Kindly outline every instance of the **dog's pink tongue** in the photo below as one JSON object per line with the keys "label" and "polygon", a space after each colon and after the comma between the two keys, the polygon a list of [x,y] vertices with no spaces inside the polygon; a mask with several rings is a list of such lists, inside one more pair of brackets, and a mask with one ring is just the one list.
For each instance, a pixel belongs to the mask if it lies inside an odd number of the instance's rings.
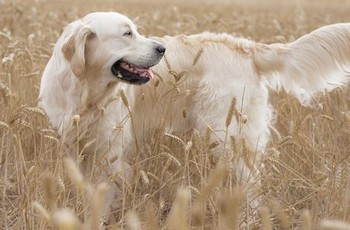
{"label": "dog's pink tongue", "polygon": [[134,66],[129,64],[125,62],[123,62],[119,65],[123,68],[129,71],[140,75],[144,77],[152,78],[152,76],[153,76],[151,71],[150,68],[143,68]]}
{"label": "dog's pink tongue", "polygon": [[141,76],[145,77],[152,78],[153,74],[150,68],[144,68],[134,67]]}
{"label": "dog's pink tongue", "polygon": [[147,70],[146,68],[146,72],[149,78],[153,78],[153,73],[149,67]]}

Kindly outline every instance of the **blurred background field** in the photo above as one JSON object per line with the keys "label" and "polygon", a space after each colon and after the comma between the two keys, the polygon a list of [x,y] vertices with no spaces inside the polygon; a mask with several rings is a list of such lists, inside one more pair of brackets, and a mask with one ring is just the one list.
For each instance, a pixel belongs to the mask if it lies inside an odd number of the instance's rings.
{"label": "blurred background field", "polygon": [[[141,33],[150,36],[158,36],[199,33],[204,31],[224,32],[266,43],[292,41],[316,28],[327,24],[350,21],[350,1],[340,0],[279,1],[275,0],[216,0],[193,1],[177,0],[101,0],[97,1],[61,0],[0,0],[0,188],[0,229],[53,229],[61,223],[60,214],[61,208],[68,208],[81,218],[89,207],[86,197],[71,197],[72,185],[65,170],[59,141],[42,111],[36,107],[41,74],[52,52],[53,45],[66,24],[93,11],[115,11],[125,14],[135,21]],[[264,160],[265,165],[262,193],[264,198],[259,208],[260,214],[253,218],[238,201],[240,196],[223,175],[216,179],[224,181],[209,189],[210,193],[205,197],[206,209],[204,220],[195,227],[193,208],[205,190],[205,185],[211,180],[209,175],[215,167],[210,158],[212,143],[205,143],[205,136],[195,137],[180,137],[181,141],[165,137],[163,133],[157,134],[149,146],[134,156],[135,182],[125,191],[123,209],[115,212],[115,223],[110,228],[138,229],[138,224],[145,229],[187,229],[190,221],[193,229],[233,229],[249,220],[248,229],[350,229],[348,224],[343,227],[338,223],[322,222],[328,220],[350,221],[350,88],[344,88],[322,95],[316,99],[312,108],[304,107],[293,98],[283,93],[271,93],[271,103],[276,109],[276,124],[271,128],[273,135]],[[42,212],[33,209],[33,200],[42,204]],[[176,190],[183,186],[190,190],[181,190],[179,197],[175,202]],[[226,227],[228,217],[238,221]],[[180,143],[194,143],[184,150]],[[192,218],[186,219],[181,213],[192,213]],[[177,211],[170,212],[173,206],[179,207]],[[230,196],[221,195],[230,190]],[[225,208],[224,202],[232,205]]]}

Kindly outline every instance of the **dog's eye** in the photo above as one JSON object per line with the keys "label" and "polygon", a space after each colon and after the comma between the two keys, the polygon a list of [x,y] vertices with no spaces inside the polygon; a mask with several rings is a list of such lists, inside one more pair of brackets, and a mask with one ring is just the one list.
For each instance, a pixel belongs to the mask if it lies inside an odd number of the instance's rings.
{"label": "dog's eye", "polygon": [[130,31],[128,31],[124,33],[123,36],[130,36],[128,37],[132,36],[132,32]]}

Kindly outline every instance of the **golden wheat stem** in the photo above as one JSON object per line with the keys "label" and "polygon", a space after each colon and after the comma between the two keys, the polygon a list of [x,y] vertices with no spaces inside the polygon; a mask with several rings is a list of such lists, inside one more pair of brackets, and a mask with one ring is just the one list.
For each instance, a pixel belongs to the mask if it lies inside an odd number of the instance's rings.
{"label": "golden wheat stem", "polygon": [[129,108],[129,102],[127,97],[124,91],[125,90],[120,90],[120,95],[122,99],[123,104],[128,108]]}
{"label": "golden wheat stem", "polygon": [[320,230],[349,230],[350,228],[350,224],[341,221],[335,220],[322,220],[320,224]]}
{"label": "golden wheat stem", "polygon": [[192,63],[192,66],[195,66],[198,62],[203,53],[204,50],[201,46],[200,49],[195,56]]}
{"label": "golden wheat stem", "polygon": [[308,210],[304,210],[306,211],[303,211],[302,216],[302,230],[312,230],[312,218],[309,211]]}
{"label": "golden wheat stem", "polygon": [[206,203],[209,197],[214,190],[221,182],[225,175],[227,171],[227,166],[225,162],[221,161],[219,161],[216,168],[210,175],[207,182],[200,191],[200,194],[193,204],[192,215],[192,220],[194,225],[197,226],[202,226],[204,225],[205,215],[205,209]]}
{"label": "golden wheat stem", "polygon": [[234,230],[239,229],[239,211],[243,195],[242,191],[238,188],[235,188],[231,193],[227,192],[223,194],[219,201],[220,214],[219,217],[219,228],[217,229],[228,230]]}
{"label": "golden wheat stem", "polygon": [[85,185],[84,179],[82,174],[80,170],[73,160],[73,159],[67,157],[67,158],[64,159],[64,164],[67,171],[67,174],[68,176],[79,191],[82,191]]}
{"label": "golden wheat stem", "polygon": [[99,229],[101,224],[102,211],[104,207],[105,192],[106,193],[108,189],[108,186],[106,182],[103,182],[99,184],[93,194],[92,200],[92,204],[91,209],[92,207],[91,214],[91,229]]}
{"label": "golden wheat stem", "polygon": [[152,230],[159,229],[159,227],[157,223],[157,213],[155,205],[150,201],[148,201],[145,206],[144,216],[145,220],[145,230]]}
{"label": "golden wheat stem", "polygon": [[191,196],[191,192],[189,188],[179,188],[177,192],[177,195],[170,213],[166,225],[169,230],[186,230],[190,229],[188,217],[189,205],[190,200]]}
{"label": "golden wheat stem", "polygon": [[127,224],[129,230],[140,230],[142,229],[141,224],[141,223],[137,214],[135,211],[129,211],[126,216],[126,220]]}
{"label": "golden wheat stem", "polygon": [[44,218],[47,222],[50,222],[51,218],[50,219],[50,215],[46,208],[44,208],[44,206],[40,203],[36,201],[35,200],[32,204],[32,207],[37,211],[40,216]]}
{"label": "golden wheat stem", "polygon": [[236,110],[236,98],[233,97],[231,101],[231,102],[226,118],[226,120],[225,125],[227,129],[230,125],[231,124],[233,115]]}
{"label": "golden wheat stem", "polygon": [[269,209],[265,207],[261,207],[259,210],[259,213],[261,217],[262,227],[263,230],[271,230],[273,229],[272,226],[271,220],[270,213]]}
{"label": "golden wheat stem", "polygon": [[52,174],[48,172],[48,173],[45,174],[43,182],[44,186],[44,190],[47,204],[50,209],[50,210],[54,210],[56,207],[57,197],[56,193],[57,189],[55,184],[54,179]]}
{"label": "golden wheat stem", "polygon": [[172,65],[171,67],[170,63],[167,58],[167,55],[164,55],[163,58],[164,62],[165,61],[168,71],[171,71],[172,69]]}
{"label": "golden wheat stem", "polygon": [[81,224],[79,220],[72,211],[72,210],[67,208],[63,208],[55,211],[52,216],[52,221],[54,225],[58,227],[59,230],[76,230],[81,229]]}

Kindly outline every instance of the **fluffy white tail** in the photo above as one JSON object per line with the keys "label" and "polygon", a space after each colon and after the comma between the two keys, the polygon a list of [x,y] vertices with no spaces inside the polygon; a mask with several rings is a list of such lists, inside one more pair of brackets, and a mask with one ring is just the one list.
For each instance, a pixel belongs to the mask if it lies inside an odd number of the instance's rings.
{"label": "fluffy white tail", "polygon": [[294,95],[303,103],[308,104],[315,93],[333,89],[337,87],[345,85],[350,79],[350,23],[340,23],[322,27],[308,34],[289,44],[273,44],[269,45],[261,44],[257,44],[257,52],[254,56],[254,63],[259,74],[266,78],[269,85],[276,90],[284,89],[285,91]]}

